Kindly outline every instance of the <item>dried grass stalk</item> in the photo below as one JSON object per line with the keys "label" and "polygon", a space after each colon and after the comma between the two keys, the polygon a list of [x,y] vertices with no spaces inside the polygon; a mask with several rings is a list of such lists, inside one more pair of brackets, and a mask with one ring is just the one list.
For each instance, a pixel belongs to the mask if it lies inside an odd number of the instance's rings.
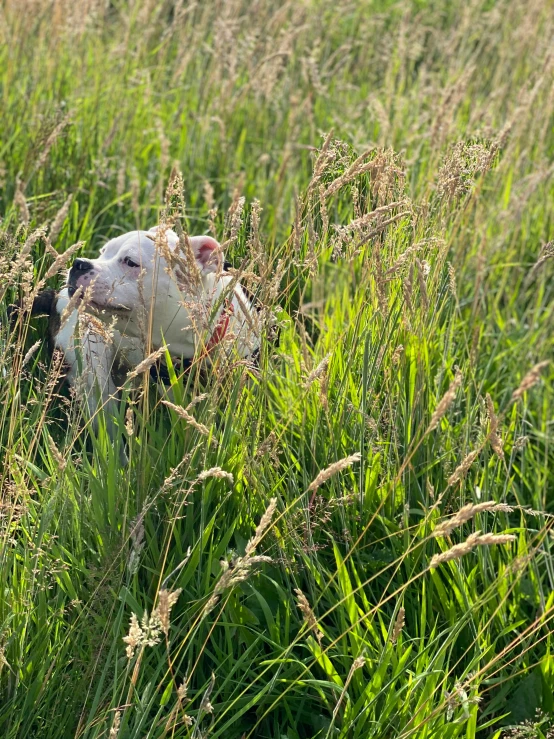
{"label": "dried grass stalk", "polygon": [[65,268],[69,260],[77,251],[83,247],[85,243],[84,241],[80,241],[69,247],[63,254],[59,254],[54,260],[54,261],[47,271],[42,280],[41,285],[45,281],[57,275],[61,269]]}
{"label": "dried grass stalk", "polygon": [[504,452],[501,438],[498,433],[500,422],[499,418],[495,414],[493,401],[488,393],[486,395],[486,404],[489,421],[489,426],[488,439],[494,452],[500,459],[504,459]]}
{"label": "dried grass stalk", "polygon": [[40,339],[38,341],[34,343],[26,353],[23,359],[21,367],[22,366],[23,367],[28,363],[42,343]]}
{"label": "dried grass stalk", "polygon": [[321,644],[324,634],[319,628],[317,620],[306,596],[300,589],[294,589],[297,596],[297,601],[298,607],[302,613],[305,624],[314,634],[319,644]]}
{"label": "dried grass stalk", "polygon": [[331,357],[331,352],[325,356],[312,372],[309,374],[304,383],[304,388],[307,389],[312,385],[315,380],[319,379],[326,373]]}
{"label": "dried grass stalk", "polygon": [[475,460],[478,456],[480,454],[481,448],[480,448],[469,453],[460,464],[454,471],[452,475],[448,479],[448,485],[452,486],[462,478],[470,468]]}
{"label": "dried grass stalk", "polygon": [[201,481],[214,477],[212,478],[226,479],[232,484],[234,483],[234,479],[233,474],[228,472],[224,470],[220,467],[214,467],[207,470],[203,470],[198,476],[196,480]]}
{"label": "dried grass stalk", "polygon": [[517,389],[512,393],[511,401],[515,402],[521,398],[526,391],[530,389],[535,385],[536,385],[540,378],[541,371],[551,363],[548,359],[537,364],[525,375]]}
{"label": "dried grass stalk", "polygon": [[70,194],[57,213],[53,221],[49,231],[49,237],[51,242],[54,243],[62,229],[70,207],[73,201],[73,194]]}
{"label": "dried grass stalk", "polygon": [[127,379],[130,380],[149,370],[165,353],[167,346],[163,346],[151,353],[131,371],[127,375]]}
{"label": "dried grass stalk", "polygon": [[390,638],[391,643],[395,644],[405,624],[405,609],[401,606],[398,611],[397,615]]}
{"label": "dried grass stalk", "polygon": [[277,498],[270,498],[269,504],[260,521],[257,527],[254,535],[247,544],[245,550],[245,554],[248,556],[252,555],[260,542],[271,523],[277,504]]}
{"label": "dried grass stalk", "polygon": [[500,504],[493,501],[485,501],[477,504],[468,504],[464,506],[449,519],[436,526],[432,535],[435,537],[441,537],[450,535],[454,529],[459,527],[471,519],[476,515],[483,512],[504,512],[508,513],[513,511],[513,507],[505,504]]}
{"label": "dried grass stalk", "polygon": [[170,402],[171,401],[162,400],[162,403],[168,407],[172,410],[181,418],[194,428],[200,433],[205,436],[209,436],[210,430],[206,426],[200,423],[189,413],[183,408]]}
{"label": "dried grass stalk", "polygon": [[468,537],[465,542],[456,545],[447,551],[433,556],[428,568],[435,568],[444,563],[452,560],[461,558],[478,546],[491,546],[509,543],[517,539],[516,535],[496,534],[483,534],[480,532],[475,532]]}
{"label": "dried grass stalk", "polygon": [[318,490],[317,489],[332,477],[341,471],[350,467],[356,462],[360,461],[361,457],[361,454],[357,452],[332,464],[320,472],[310,484],[307,489],[309,492]]}
{"label": "dried grass stalk", "polygon": [[428,428],[426,434],[434,430],[447,412],[456,397],[457,391],[461,384],[462,378],[461,372],[456,368],[455,376],[446,392],[439,402],[436,409],[433,414]]}
{"label": "dried grass stalk", "polygon": [[160,620],[160,626],[163,633],[167,636],[169,632],[170,622],[170,616],[171,610],[177,601],[182,589],[178,588],[177,590],[173,591],[165,589],[160,590],[157,611],[158,616]]}

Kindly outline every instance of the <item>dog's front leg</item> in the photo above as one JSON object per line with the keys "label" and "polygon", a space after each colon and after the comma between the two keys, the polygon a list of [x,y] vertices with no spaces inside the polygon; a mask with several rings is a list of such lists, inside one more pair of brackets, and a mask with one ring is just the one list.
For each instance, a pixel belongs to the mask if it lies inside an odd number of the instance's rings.
{"label": "dog's front leg", "polygon": [[106,427],[110,438],[114,440],[116,433],[114,418],[118,411],[117,389],[112,376],[115,353],[113,340],[107,336],[102,328],[95,327],[94,322],[86,316],[79,316],[78,312],[74,311],[56,337],[56,344],[64,353],[66,363],[68,367],[67,378],[78,398],[83,397],[89,417],[92,421],[94,429],[98,431],[98,414],[101,409],[105,410]]}

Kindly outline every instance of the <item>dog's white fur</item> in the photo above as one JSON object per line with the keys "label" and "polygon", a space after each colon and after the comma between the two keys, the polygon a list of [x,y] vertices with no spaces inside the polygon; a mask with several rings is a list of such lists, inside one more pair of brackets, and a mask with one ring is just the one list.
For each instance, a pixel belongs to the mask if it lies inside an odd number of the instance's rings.
{"label": "dog's white fur", "polygon": [[[171,357],[191,359],[200,356],[210,362],[210,353],[205,350],[211,339],[219,329],[218,342],[225,333],[225,346],[231,338],[234,351],[242,358],[248,357],[259,348],[259,333],[256,311],[236,280],[221,270],[222,256],[218,242],[206,236],[191,237],[189,241],[195,256],[201,284],[194,295],[183,294],[183,281],[176,270],[169,266],[155,240],[164,236],[155,228],[148,231],[135,231],[124,234],[106,243],[97,259],[87,260],[93,268],[82,274],[73,270],[68,273],[68,284],[57,296],[55,310],[61,316],[69,305],[71,290],[83,288],[85,305],[75,307],[65,319],[54,339],[55,346],[63,351],[68,369],[67,377],[71,385],[77,385],[80,379],[86,393],[89,410],[93,418],[100,403],[108,410],[108,421],[117,409],[117,388],[113,374],[116,364],[132,368],[140,363],[150,353],[166,345]],[[171,230],[165,230],[165,237],[170,253],[179,249],[178,235]],[[96,319],[87,319],[87,313],[110,324],[110,331],[100,330]]]}

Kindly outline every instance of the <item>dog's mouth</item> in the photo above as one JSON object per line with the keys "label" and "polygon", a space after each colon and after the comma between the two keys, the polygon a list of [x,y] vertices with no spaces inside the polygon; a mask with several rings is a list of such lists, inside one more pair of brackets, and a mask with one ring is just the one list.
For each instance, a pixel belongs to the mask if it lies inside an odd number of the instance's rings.
{"label": "dog's mouth", "polygon": [[87,301],[87,306],[98,312],[106,312],[116,314],[131,313],[132,309],[128,307],[121,304],[101,304],[95,301]]}
{"label": "dog's mouth", "polygon": [[[102,313],[103,311],[115,314],[131,313],[132,309],[122,304],[114,303],[100,303],[89,298],[86,302],[87,308],[91,308],[94,312]],[[73,284],[68,284],[67,286],[69,298],[72,298],[79,288]],[[83,301],[83,295],[80,296],[79,302]]]}

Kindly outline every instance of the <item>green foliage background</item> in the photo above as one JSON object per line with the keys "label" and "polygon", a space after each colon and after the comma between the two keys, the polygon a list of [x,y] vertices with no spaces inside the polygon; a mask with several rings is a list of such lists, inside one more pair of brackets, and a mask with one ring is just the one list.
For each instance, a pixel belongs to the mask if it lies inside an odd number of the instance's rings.
{"label": "green foliage background", "polygon": [[[253,1],[6,0],[0,9],[1,339],[0,432],[0,736],[10,738],[104,737],[416,738],[549,736],[554,720],[552,517],[553,513],[553,365],[544,366],[512,397],[531,368],[554,357],[553,221],[554,13],[549,0],[424,1],[352,0]],[[122,391],[132,404],[133,435],[124,431],[125,403],[118,419],[128,444],[129,465],[120,465],[119,446],[81,417],[82,405],[58,384],[41,323],[22,316],[10,330],[6,305],[31,293],[59,254],[78,241],[89,256],[116,234],[157,224],[172,166],[183,171],[188,232],[205,233],[211,222],[231,261],[262,278],[253,285],[281,325],[279,347],[267,341],[259,368],[219,363],[206,382],[198,373],[173,378],[171,397],[210,430],[206,437],[160,403],[168,388]],[[168,635],[126,657],[124,640],[133,614],[147,622],[163,591],[180,589]],[[479,548],[430,569],[430,559],[477,532],[513,535],[509,543]],[[432,536],[437,524],[466,505],[489,501],[510,506],[476,514],[446,537]],[[256,545],[255,561],[244,550],[274,497],[277,510]],[[314,490],[308,488],[321,471],[355,453],[360,455]],[[460,384],[448,407],[438,405],[453,381]],[[46,281],[59,287],[62,274]]]}

